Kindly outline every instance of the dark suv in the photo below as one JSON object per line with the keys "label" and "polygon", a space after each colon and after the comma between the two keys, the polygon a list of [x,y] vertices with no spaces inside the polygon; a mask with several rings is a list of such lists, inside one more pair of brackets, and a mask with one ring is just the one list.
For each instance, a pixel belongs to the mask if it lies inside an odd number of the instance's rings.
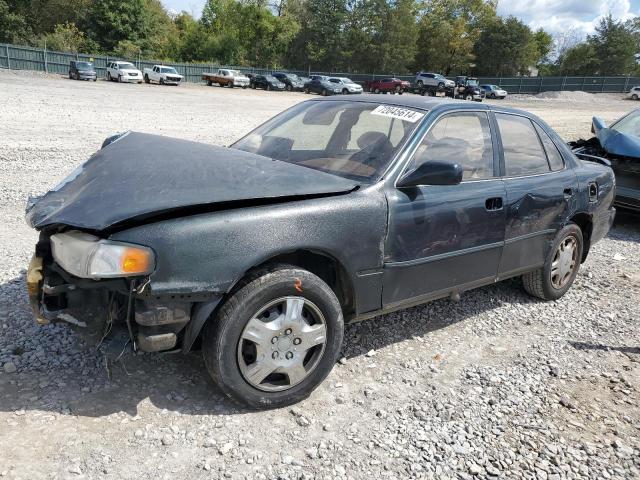
{"label": "dark suv", "polygon": [[273,74],[273,78],[274,77],[284,84],[287,91],[302,91],[304,87],[304,82],[296,74],[277,72]]}
{"label": "dark suv", "polygon": [[97,75],[92,63],[84,61],[74,61],[76,60],[70,62],[69,69],[69,78],[77,80],[88,80],[97,81]]}
{"label": "dark suv", "polygon": [[271,75],[263,75],[257,74],[250,77],[250,86],[254,89],[258,88],[262,88],[266,90],[277,90],[281,91],[285,89],[285,84],[280,81],[275,77]]}

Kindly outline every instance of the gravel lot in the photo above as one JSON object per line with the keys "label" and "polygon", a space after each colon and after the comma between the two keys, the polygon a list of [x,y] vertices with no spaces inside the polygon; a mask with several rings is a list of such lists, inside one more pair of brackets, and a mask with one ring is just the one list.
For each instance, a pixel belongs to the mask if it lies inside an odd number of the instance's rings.
{"label": "gravel lot", "polygon": [[[23,209],[28,195],[46,191],[98,148],[107,135],[130,129],[225,145],[279,111],[304,99],[305,95],[187,85],[172,87],[73,82],[61,77],[0,70],[0,477],[15,479],[63,478],[148,479],[181,478],[334,479],[406,478],[451,479],[486,478],[568,479],[640,478],[640,217],[621,214],[609,236],[594,247],[570,292],[561,301],[546,303],[529,298],[516,280],[466,293],[459,304],[444,300],[347,327],[343,359],[311,398],[291,409],[256,413],[241,410],[223,397],[209,379],[199,355],[128,355],[108,373],[101,355],[84,347],[66,325],[36,326],[32,320],[25,293],[24,274],[37,235],[24,224]],[[515,96],[505,103],[538,113],[568,140],[588,136],[591,116],[597,113],[610,122],[636,105],[615,95],[574,95],[560,100]]]}

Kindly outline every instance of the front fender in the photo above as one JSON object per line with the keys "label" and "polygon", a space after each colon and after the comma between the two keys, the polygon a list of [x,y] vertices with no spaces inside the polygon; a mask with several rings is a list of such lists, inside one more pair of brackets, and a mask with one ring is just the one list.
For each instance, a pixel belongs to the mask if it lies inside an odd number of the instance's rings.
{"label": "front fender", "polygon": [[[387,220],[387,204],[380,185],[343,195],[260,206],[251,206],[172,219],[135,227],[113,234],[110,239],[150,246],[155,251],[157,260],[156,269],[150,277],[149,294],[160,296],[182,295],[217,296],[225,293],[252,268],[281,254],[304,250],[319,252],[334,258],[340,263],[351,279],[355,291],[356,311],[369,310],[379,307],[379,295],[375,302],[366,291],[379,286],[371,284],[371,275],[357,275],[363,272],[369,272],[381,269],[383,260],[383,245]],[[359,297],[367,297],[367,306],[359,302]]]}

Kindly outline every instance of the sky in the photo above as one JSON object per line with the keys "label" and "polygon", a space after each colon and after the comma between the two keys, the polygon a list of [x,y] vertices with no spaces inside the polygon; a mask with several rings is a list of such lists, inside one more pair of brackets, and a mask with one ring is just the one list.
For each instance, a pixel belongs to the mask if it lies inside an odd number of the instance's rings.
{"label": "sky", "polygon": [[[568,32],[579,38],[583,38],[588,34],[593,33],[595,26],[602,17],[610,13],[617,19],[626,19],[640,15],[640,0],[499,0],[498,13],[503,16],[514,15],[522,20],[534,29],[542,27],[554,36]],[[184,10],[190,13],[196,17],[200,16],[205,0],[161,0],[167,9],[177,12]]]}

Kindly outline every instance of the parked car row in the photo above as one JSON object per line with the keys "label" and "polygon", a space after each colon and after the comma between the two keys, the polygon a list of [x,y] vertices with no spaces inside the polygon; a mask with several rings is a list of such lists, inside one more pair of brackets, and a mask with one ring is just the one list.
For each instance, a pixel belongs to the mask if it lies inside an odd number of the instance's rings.
{"label": "parked car row", "polygon": [[[454,82],[437,73],[417,72],[413,85],[408,81],[392,77],[364,81],[364,87],[346,77],[334,77],[322,75],[312,75],[309,79],[292,73],[278,72],[271,74],[244,74],[238,70],[222,68],[213,73],[204,72],[201,77],[209,87],[215,84],[221,87],[261,89],[279,91],[303,91],[308,94],[314,93],[326,96],[340,94],[359,94],[366,91],[377,94],[386,93],[402,94],[406,92],[434,95],[440,93],[456,98],[480,101],[484,98],[503,99],[507,96],[507,92],[499,86],[491,84],[478,85],[477,77],[458,76]],[[173,66],[155,65],[151,68],[145,68],[143,73],[130,62],[122,61],[113,61],[107,64],[106,79],[112,81],[135,83],[152,83],[178,85],[185,79]],[[71,61],[69,68],[69,79],[97,81],[97,74],[91,62],[81,61]],[[632,89],[629,96],[637,99],[640,91],[636,92]]]}

